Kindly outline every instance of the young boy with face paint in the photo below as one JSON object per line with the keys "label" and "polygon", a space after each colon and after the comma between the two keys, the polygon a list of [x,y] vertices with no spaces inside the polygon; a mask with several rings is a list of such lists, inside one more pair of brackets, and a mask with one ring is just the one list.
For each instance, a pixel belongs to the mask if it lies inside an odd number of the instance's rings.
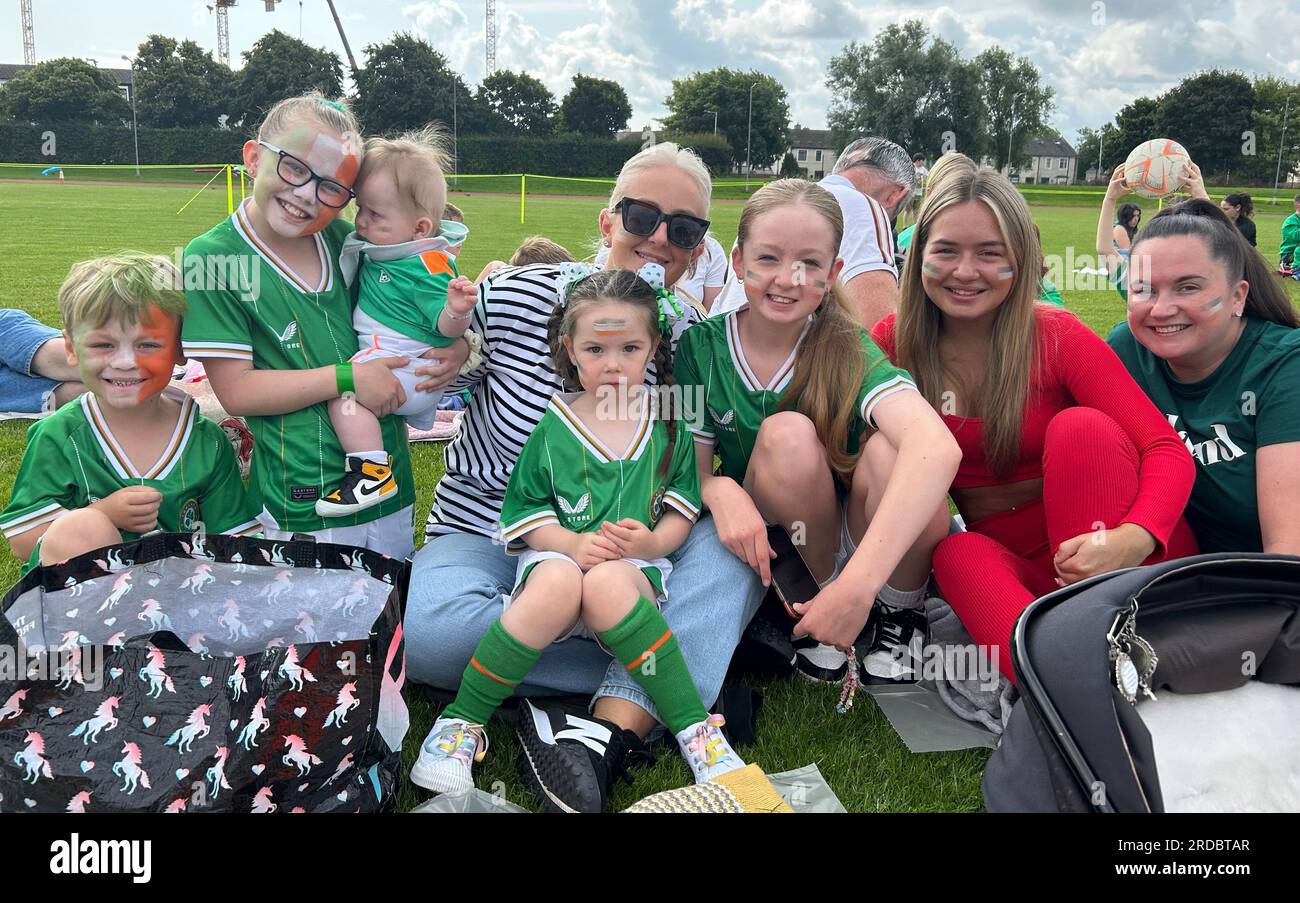
{"label": "young boy with face paint", "polygon": [[187,394],[167,388],[174,366],[181,361],[180,332],[184,301],[174,267],[165,257],[129,252],[75,264],[60,290],[59,300],[69,364],[78,368],[88,393],[31,427],[10,504],[0,516],[0,527],[16,556],[26,560],[22,572],[159,530],[247,535],[260,531],[255,508],[248,502],[230,443],[219,426],[199,415],[197,406]]}
{"label": "young boy with face paint", "polygon": [[[339,261],[345,282],[359,291],[353,322],[360,351],[350,359],[354,363],[400,358],[410,361],[392,372],[402,384],[407,399],[396,411],[411,426],[424,431],[432,428],[442,392],[417,392],[418,371],[434,348],[445,348],[463,335],[476,347],[478,335],[466,332],[478,295],[474,284],[457,273],[454,256],[468,234],[463,224],[446,219],[445,154],[440,133],[431,127],[393,140],[378,138],[367,141],[366,155],[356,182],[358,209],[355,232],[345,240]],[[385,450],[377,417],[347,394],[328,402],[330,419],[346,455],[346,472],[340,484],[315,503],[316,514],[328,518],[345,517],[382,503],[397,492],[391,457]]]}

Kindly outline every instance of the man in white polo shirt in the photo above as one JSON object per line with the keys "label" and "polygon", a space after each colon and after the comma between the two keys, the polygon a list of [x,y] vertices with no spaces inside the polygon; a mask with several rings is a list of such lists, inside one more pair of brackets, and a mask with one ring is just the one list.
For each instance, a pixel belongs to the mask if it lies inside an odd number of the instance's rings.
{"label": "man in white polo shirt", "polygon": [[[879,319],[897,309],[898,275],[894,262],[891,220],[901,206],[911,197],[915,184],[915,171],[911,158],[902,147],[885,139],[870,137],[857,139],[844,148],[830,174],[818,183],[835,195],[843,214],[845,229],[839,252],[845,263],[840,278],[850,304],[864,328],[870,330]],[[732,271],[725,287],[709,313],[715,316],[740,307],[746,301],[740,277]]]}

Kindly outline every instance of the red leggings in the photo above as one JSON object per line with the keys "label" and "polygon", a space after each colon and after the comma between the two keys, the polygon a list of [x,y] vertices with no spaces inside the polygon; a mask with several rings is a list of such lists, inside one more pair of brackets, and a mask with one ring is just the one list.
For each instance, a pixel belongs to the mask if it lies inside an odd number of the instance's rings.
{"label": "red leggings", "polygon": [[[1052,559],[1059,545],[1067,539],[1094,531],[1098,521],[1113,530],[1124,520],[1138,494],[1139,455],[1130,439],[1112,418],[1092,408],[1072,407],[1057,414],[1048,425],[1043,456],[1043,498],[967,524],[967,532],[951,535],[941,542],[934,553],[933,568],[939,588],[976,643],[996,650],[995,666],[1012,679],[1008,646],[1016,618],[1033,600],[1058,588]],[[1198,554],[1197,542],[1185,519],[1180,519],[1164,551],[1153,554],[1144,564]]]}

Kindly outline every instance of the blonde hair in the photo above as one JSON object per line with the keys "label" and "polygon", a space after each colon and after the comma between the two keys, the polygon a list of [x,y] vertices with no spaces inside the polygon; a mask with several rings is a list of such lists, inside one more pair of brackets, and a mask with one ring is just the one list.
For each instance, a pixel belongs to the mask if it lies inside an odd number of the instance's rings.
{"label": "blonde hair", "polygon": [[[932,172],[902,275],[896,333],[897,363],[909,371],[926,400],[938,410],[947,385],[964,393],[966,416],[982,418],[984,454],[995,476],[1008,475],[1019,456],[1024,409],[1039,365],[1041,351],[1036,326],[1036,305],[1043,262],[1041,244],[1025,199],[1003,175],[990,170],[979,170],[969,158],[955,153],[943,157]],[[952,371],[940,354],[940,338],[944,328],[942,311],[927,297],[920,274],[933,222],[950,207],[977,200],[992,211],[1017,272],[1008,294],[995,315],[984,381],[973,389],[969,374]]]}
{"label": "blonde hair", "polygon": [[509,265],[514,266],[521,266],[542,263],[551,263],[555,264],[572,261],[575,259],[566,248],[550,239],[540,235],[526,237],[510,258]]}
{"label": "blonde hair", "polygon": [[65,329],[70,333],[80,324],[97,329],[111,320],[124,324],[140,323],[152,305],[167,314],[179,317],[185,312],[185,301],[180,274],[171,260],[161,255],[135,251],[122,251],[115,254],[74,263],[58,292],[58,305]]}
{"label": "blonde hair", "polygon": [[634,176],[647,170],[663,166],[675,166],[693,179],[699,189],[703,203],[702,216],[707,217],[711,201],[711,177],[706,166],[693,150],[670,142],[663,142],[644,149],[625,162],[619,173],[609,199],[608,208],[612,213],[614,208],[627,194],[628,184]]}
{"label": "blonde hair", "polygon": [[463,224],[465,220],[463,211],[453,203],[447,202],[444,206],[442,219],[452,221]]}
{"label": "blonde hair", "polygon": [[360,127],[346,100],[330,100],[317,90],[299,96],[282,99],[273,105],[261,122],[257,135],[258,140],[271,139],[284,134],[292,125],[304,120],[309,120],[327,128],[346,139],[352,137],[356,146],[355,151],[359,157],[363,151],[359,141]]}
{"label": "blonde hair", "polygon": [[[781,401],[781,409],[794,409],[810,420],[835,472],[846,478],[852,472],[861,450],[850,452],[848,446],[849,429],[865,370],[861,328],[853,317],[838,284],[832,284],[821,305],[813,315],[811,325],[801,341],[793,375]],[[797,178],[772,181],[753,194],[741,213],[737,241],[742,253],[757,218],[777,209],[792,206],[806,206],[822,216],[832,228],[832,245],[827,249],[832,261],[837,257],[844,230],[843,216],[838,202],[830,192],[816,184]]]}
{"label": "blonde hair", "polygon": [[430,218],[435,224],[443,219],[446,203],[446,187],[444,171],[450,165],[445,131],[436,125],[430,124],[420,129],[405,133],[395,139],[371,138],[366,142],[364,159],[356,180],[356,189],[359,195],[363,190],[366,180],[377,172],[388,171],[392,173],[399,196],[408,207]]}

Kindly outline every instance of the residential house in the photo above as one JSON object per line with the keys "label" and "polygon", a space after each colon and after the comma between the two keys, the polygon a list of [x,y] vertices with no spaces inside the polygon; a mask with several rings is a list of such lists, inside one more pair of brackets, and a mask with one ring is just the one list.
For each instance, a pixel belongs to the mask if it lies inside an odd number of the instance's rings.
{"label": "residential house", "polygon": [[[838,156],[838,152],[830,130],[794,128],[790,132],[790,147],[789,151],[802,171],[803,176],[809,180],[818,181],[830,173]],[[783,157],[775,162],[774,167],[779,171]]]}
{"label": "residential house", "polygon": [[1027,144],[1024,153],[1029,163],[1011,169],[1007,176],[1014,182],[1043,185],[1054,184],[1074,184],[1078,177],[1077,169],[1078,161],[1077,153],[1066,140],[1059,137],[1031,139]]}

